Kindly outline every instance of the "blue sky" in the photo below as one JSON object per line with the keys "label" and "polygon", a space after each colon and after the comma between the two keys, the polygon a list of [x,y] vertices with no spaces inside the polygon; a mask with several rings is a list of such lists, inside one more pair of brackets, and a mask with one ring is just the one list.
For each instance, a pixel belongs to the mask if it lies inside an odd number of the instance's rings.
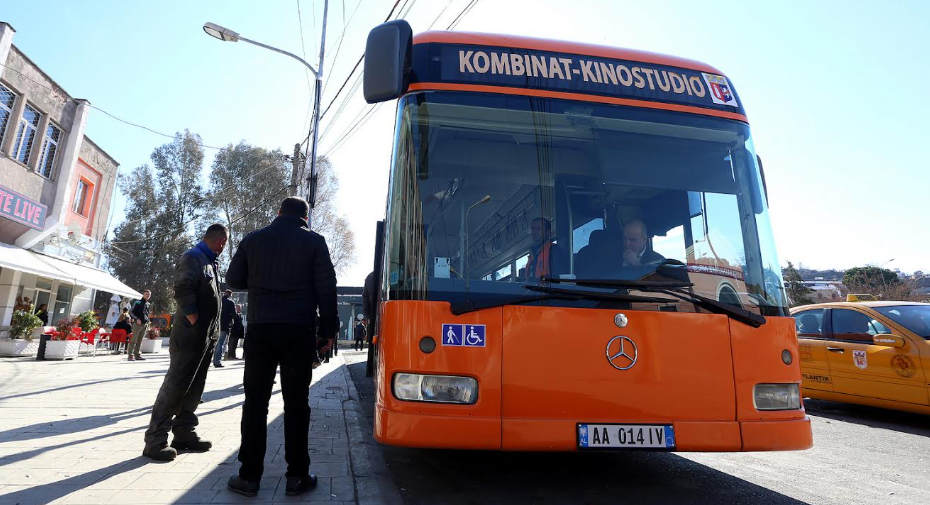
{"label": "blue sky", "polygon": [[[641,49],[702,60],[722,70],[732,80],[748,112],[756,147],[765,162],[774,231],[781,261],[819,268],[841,268],[882,263],[907,271],[930,270],[930,235],[927,231],[928,161],[922,143],[928,131],[930,66],[925,53],[930,44],[930,2],[800,1],[759,2],[480,0],[455,29],[525,35]],[[243,139],[255,145],[288,151],[306,136],[311,98],[307,75],[297,61],[242,43],[223,43],[206,36],[200,27],[206,20],[227,26],[253,39],[301,54],[300,5],[307,59],[316,61],[322,22],[323,0],[216,1],[50,1],[6,2],[0,15],[18,31],[13,42],[70,93],[125,119],[168,133],[188,128],[200,134],[207,145],[220,146]],[[339,281],[358,286],[372,265],[374,221],[383,217],[395,104],[385,104],[337,150],[331,148],[366,105],[358,92],[347,103],[342,113],[323,119],[321,152],[330,154],[343,185],[337,204],[350,219],[357,238],[358,263]],[[367,31],[386,17],[393,1],[362,0],[335,54],[344,25],[360,1],[330,1],[324,105],[328,104],[362,52]],[[121,163],[123,171],[147,162],[152,149],[168,139],[124,125],[92,110],[86,133]],[[444,28],[469,0],[413,0],[407,17],[416,32],[424,31],[448,5],[435,28]]]}

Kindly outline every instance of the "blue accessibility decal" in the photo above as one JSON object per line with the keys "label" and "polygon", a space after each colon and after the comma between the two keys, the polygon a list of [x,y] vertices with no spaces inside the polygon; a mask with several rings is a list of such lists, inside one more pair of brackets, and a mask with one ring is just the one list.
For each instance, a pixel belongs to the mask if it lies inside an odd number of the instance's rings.
{"label": "blue accessibility decal", "polygon": [[464,325],[465,329],[464,338],[464,345],[474,347],[486,347],[485,333],[486,325]]}
{"label": "blue accessibility decal", "polygon": [[463,325],[459,324],[442,324],[442,346],[463,346]]}

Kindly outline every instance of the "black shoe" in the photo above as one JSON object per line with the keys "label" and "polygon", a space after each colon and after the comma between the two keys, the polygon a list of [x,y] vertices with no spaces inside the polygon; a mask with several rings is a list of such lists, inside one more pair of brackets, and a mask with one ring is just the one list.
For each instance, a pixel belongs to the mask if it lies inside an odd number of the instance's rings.
{"label": "black shoe", "polygon": [[143,451],[142,455],[157,461],[166,462],[173,461],[177,455],[177,451],[166,444],[161,445],[153,448],[146,447]]}
{"label": "black shoe", "polygon": [[171,446],[179,451],[200,452],[204,452],[209,451],[212,447],[212,443],[208,441],[197,438],[184,441],[172,440]]}
{"label": "black shoe", "polygon": [[302,494],[307,491],[313,489],[317,486],[318,478],[313,474],[309,474],[308,476],[302,477],[287,477],[286,482],[286,496],[296,496]]}
{"label": "black shoe", "polygon": [[236,476],[230,477],[227,484],[228,489],[239,494],[250,497],[256,496],[260,487],[260,480],[250,481],[244,479],[237,475]]}
{"label": "black shoe", "polygon": [[136,355],[135,358],[135,360],[145,360],[145,358],[144,358],[140,355]]}
{"label": "black shoe", "polygon": [[225,366],[221,363],[214,363],[214,367],[221,368]]}

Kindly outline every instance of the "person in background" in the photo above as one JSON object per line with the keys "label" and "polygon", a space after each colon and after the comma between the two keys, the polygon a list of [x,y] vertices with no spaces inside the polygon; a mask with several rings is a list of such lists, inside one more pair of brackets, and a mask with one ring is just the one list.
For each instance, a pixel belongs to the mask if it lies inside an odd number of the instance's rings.
{"label": "person in background", "polygon": [[132,338],[127,348],[128,358],[129,361],[140,360],[144,360],[141,355],[141,348],[142,340],[149,330],[150,326],[150,321],[149,317],[151,304],[150,301],[151,295],[151,291],[147,289],[143,293],[143,297],[134,303],[131,312],[133,324]]}
{"label": "person in background", "polygon": [[366,333],[363,314],[357,314],[357,323],[354,330],[354,349],[357,351],[365,349],[365,345]]}
{"label": "person in background", "polygon": [[35,314],[42,322],[44,327],[48,325],[48,315],[47,304],[42,303],[38,308]]}
{"label": "person in background", "polygon": [[[153,406],[149,428],[145,431],[145,445],[143,455],[158,461],[173,461],[179,451],[204,452],[212,449],[212,444],[198,436],[195,430],[199,422],[195,412],[200,403],[219,328],[221,304],[217,259],[224,249],[228,238],[228,230],[221,224],[213,224],[207,228],[202,240],[194,247],[182,254],[176,265],[174,283],[174,297],[178,308],[173,317],[169,347],[170,365]],[[170,448],[167,443],[169,428],[174,435]]]}
{"label": "person in background", "polygon": [[276,371],[280,365],[284,406],[284,456],[287,463],[285,494],[289,496],[299,495],[317,486],[317,476],[310,474],[309,437],[310,418],[309,391],[312,375],[312,358],[318,348],[324,351],[331,347],[338,328],[338,319],[335,272],[325,239],[308,228],[309,204],[300,197],[287,197],[281,204],[278,215],[270,225],[249,234],[242,239],[227,272],[226,281],[232,289],[248,290],[248,330],[244,351],[245,367],[243,380],[245,397],[241,423],[241,444],[238,456],[241,465],[238,474],[230,477],[226,486],[232,491],[249,497],[258,494],[263,474],[267,440],[268,407]]}
{"label": "person in background", "polygon": [[234,317],[235,311],[235,304],[231,299],[232,290],[226,289],[223,295],[222,304],[222,309],[220,319],[220,336],[214,352],[213,363],[215,367],[225,367],[220,361],[223,357],[227,340],[228,340]]}
{"label": "person in background", "polygon": [[233,321],[230,330],[230,336],[227,354],[227,359],[238,360],[236,356],[236,351],[239,341],[244,335],[244,327],[240,304],[236,304],[233,316]]}
{"label": "person in background", "polygon": [[549,218],[539,217],[532,220],[530,228],[533,244],[529,252],[528,262],[525,268],[524,279],[530,282],[537,282],[544,277],[550,276],[555,277],[566,271],[565,264],[565,256],[561,248],[552,241],[552,226]]}

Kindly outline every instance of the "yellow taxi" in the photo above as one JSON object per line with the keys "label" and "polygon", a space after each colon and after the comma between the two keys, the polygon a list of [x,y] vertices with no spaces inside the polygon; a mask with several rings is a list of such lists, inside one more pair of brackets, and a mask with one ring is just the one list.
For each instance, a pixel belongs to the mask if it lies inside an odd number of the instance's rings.
{"label": "yellow taxi", "polygon": [[849,295],[846,302],[825,303],[796,307],[790,311],[796,323],[802,379],[802,395],[811,398],[853,403],[930,414],[930,303],[875,301],[871,296]]}

